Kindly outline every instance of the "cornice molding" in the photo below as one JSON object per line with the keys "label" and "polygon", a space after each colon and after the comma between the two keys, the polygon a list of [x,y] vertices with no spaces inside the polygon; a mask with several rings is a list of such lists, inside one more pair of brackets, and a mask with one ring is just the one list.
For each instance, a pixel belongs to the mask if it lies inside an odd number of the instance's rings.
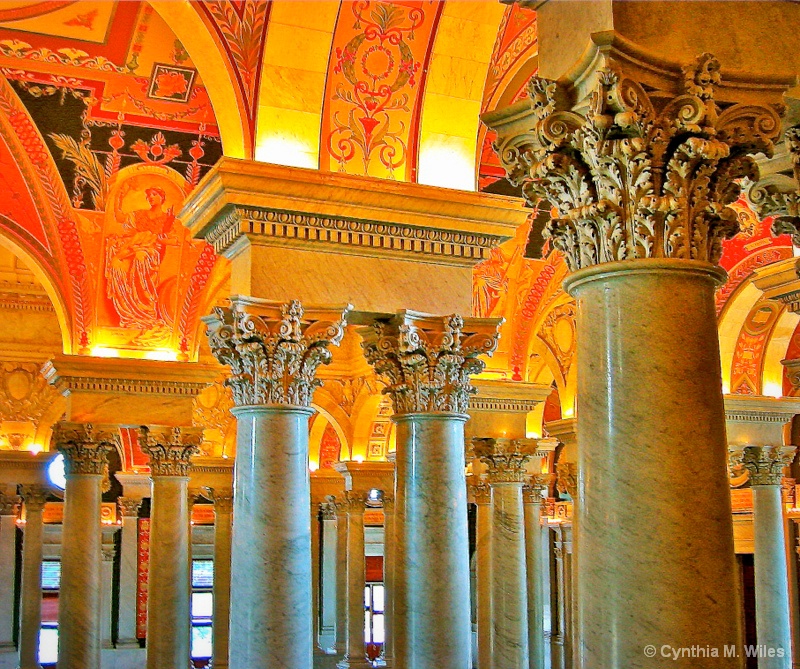
{"label": "cornice molding", "polygon": [[800,414],[800,398],[774,398],[759,396],[744,396],[726,395],[724,399],[726,420],[738,422],[773,423],[789,423],[796,414]]}

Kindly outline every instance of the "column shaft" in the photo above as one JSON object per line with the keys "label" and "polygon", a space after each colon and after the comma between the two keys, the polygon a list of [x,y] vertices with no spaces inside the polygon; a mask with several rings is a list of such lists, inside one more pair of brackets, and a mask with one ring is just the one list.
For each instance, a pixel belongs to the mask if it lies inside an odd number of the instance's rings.
{"label": "column shaft", "polygon": [[[581,655],[575,660],[579,669],[649,669],[654,663],[644,655],[645,647],[739,647],[741,635],[728,478],[726,471],[726,438],[713,291],[722,274],[710,265],[695,261],[643,259],[628,263],[606,263],[580,271],[568,278],[565,285],[578,301],[577,333],[578,396],[593,398],[578,410],[578,474],[576,579],[588,586],[581,589],[576,616]],[[683,657],[671,662],[673,669],[695,669],[697,658]],[[718,658],[718,668],[742,667],[742,658]],[[675,542],[678,536],[693,537],[691,542]],[[635,578],[628,569],[635,564]]]}
{"label": "column shaft", "polygon": [[148,581],[147,636],[147,669],[183,668],[190,662],[190,643],[191,625],[190,606],[191,580],[189,559],[190,551],[188,493],[188,477],[159,475],[152,478],[149,576]]}
{"label": "column shaft", "polygon": [[336,655],[345,656],[347,649],[347,610],[348,602],[347,569],[348,542],[346,505],[339,501],[337,505],[337,537],[336,560],[337,565],[336,578],[336,639],[335,643]]}
{"label": "column shaft", "polygon": [[384,493],[384,615],[385,631],[384,658],[388,667],[394,667],[394,619],[394,612],[393,608],[396,588],[394,569],[395,571],[394,502],[394,491]]}
{"label": "column shaft", "polygon": [[792,669],[792,646],[783,508],[779,485],[753,485],[754,536],[754,557],[757,641],[760,652],[758,662],[759,669]]}
{"label": "column shaft", "polygon": [[395,415],[397,430],[397,473],[395,531],[397,542],[395,557],[396,583],[403,583],[395,599],[395,666],[405,669],[465,669],[471,662],[471,635],[469,589],[469,557],[464,449],[464,423],[467,416],[444,413],[414,413]]}
{"label": "column shaft", "polygon": [[312,576],[311,580],[312,592],[313,650],[315,655],[324,655],[323,650],[319,645],[320,627],[320,601],[321,559],[320,555],[321,541],[321,526],[319,518],[320,510],[319,503],[312,500],[310,517],[311,561],[311,568]]}
{"label": "column shaft", "polygon": [[119,505],[123,520],[121,532],[120,556],[119,591],[119,611],[117,648],[140,648],[136,637],[137,585],[138,531],[138,509],[139,505],[138,501],[120,498]]}
{"label": "column shaft", "polygon": [[365,545],[364,530],[365,495],[355,495],[349,501],[347,520],[347,651],[345,658],[337,665],[342,669],[354,668],[365,669],[372,666],[366,659],[365,644],[365,624],[364,591],[366,579]]}
{"label": "column shaft", "polygon": [[331,510],[329,503],[323,516],[322,529],[321,579],[320,598],[321,613],[320,618],[320,645],[327,653],[335,645],[337,620],[336,615],[337,559],[336,549],[337,545],[337,534],[335,509]]}
{"label": "column shaft", "polygon": [[232,523],[231,510],[232,499],[228,498],[223,501],[215,494],[214,560],[213,609],[213,661],[212,666],[216,669],[227,669],[229,652],[229,629],[231,594],[231,569]]}
{"label": "column shaft", "polygon": [[231,611],[230,640],[230,669],[251,669],[263,663],[268,657],[271,669],[312,669],[311,547],[309,514],[306,510],[310,503],[310,484],[307,466],[308,448],[308,420],[311,410],[299,407],[271,405],[235,408],[233,412],[237,419],[237,459],[234,515],[236,520],[233,530],[231,598],[236,604]]}
{"label": "column shaft", "polygon": [[527,582],[529,669],[544,669],[546,648],[543,629],[544,621],[544,588],[543,577],[546,572],[545,557],[543,550],[542,530],[540,525],[541,501],[535,498],[540,495],[538,491],[531,491],[528,496],[524,505]]}
{"label": "column shaft", "polygon": [[493,628],[492,595],[493,591],[492,578],[492,538],[493,516],[491,501],[491,489],[484,484],[482,493],[476,491],[477,512],[476,517],[476,591],[478,659],[478,669],[491,669],[493,653]]}
{"label": "column shaft", "polygon": [[112,637],[113,607],[113,572],[115,553],[114,545],[102,548],[101,585],[101,648],[109,649],[113,648]]}
{"label": "column shaft", "polygon": [[19,669],[40,669],[38,658],[42,611],[42,582],[41,577],[43,550],[43,516],[42,512],[46,495],[44,491],[27,490],[22,492],[25,499],[25,519],[22,563],[19,644]]}
{"label": "column shaft", "polygon": [[58,669],[100,669],[102,599],[101,590],[101,567],[102,563],[100,513],[102,476],[94,474],[72,474],[67,476],[62,537],[61,580],[59,596],[59,640]]}
{"label": "column shaft", "polygon": [[9,652],[15,649],[13,641],[14,582],[16,539],[16,511],[18,507],[18,503],[11,503],[5,504],[5,497],[0,493],[0,536],[0,583],[4,584],[0,591],[0,653]]}

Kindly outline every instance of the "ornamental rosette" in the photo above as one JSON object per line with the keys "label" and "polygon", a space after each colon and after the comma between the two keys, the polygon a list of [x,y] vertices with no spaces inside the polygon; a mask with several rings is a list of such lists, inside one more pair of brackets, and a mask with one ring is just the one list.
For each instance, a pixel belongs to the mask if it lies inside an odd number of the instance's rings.
{"label": "ornamental rosette", "polygon": [[724,241],[739,232],[736,214],[729,205],[739,199],[741,178],[757,179],[757,168],[752,156],[760,153],[770,157],[781,128],[777,111],[769,107],[746,104],[722,106],[715,102],[715,91],[721,79],[719,63],[711,54],[704,54],[683,70],[680,94],[649,94],[642,86],[611,67],[600,70],[585,114],[571,110],[567,93],[558,83],[535,76],[528,85],[529,101],[525,111],[496,112],[485,116],[486,123],[499,134],[494,146],[512,183],[522,186],[524,196],[531,205],[546,199],[556,212],[543,233],[564,256],[571,271],[607,262],[649,258],[676,258],[718,263]]}
{"label": "ornamental rosette", "polygon": [[367,362],[386,379],[387,385],[382,392],[391,396],[396,414],[427,413],[444,412],[466,414],[470,395],[477,392],[470,382],[470,377],[481,372],[486,364],[479,357],[492,355],[497,346],[502,319],[464,319],[457,314],[438,317],[403,311],[386,320],[380,320],[371,328],[361,328],[362,345]]}
{"label": "ornamental rosette", "polygon": [[755,446],[749,445],[742,447],[730,447],[729,452],[730,466],[732,475],[743,469],[749,473],[750,481],[752,486],[767,485],[780,486],[783,476],[783,470],[791,464],[798,448],[794,446],[779,447],[775,446]]}
{"label": "ornamental rosette", "polygon": [[230,307],[216,307],[213,314],[203,319],[207,326],[210,347],[217,360],[231,369],[231,374],[225,383],[232,389],[236,406],[281,405],[309,407],[314,391],[323,383],[315,376],[319,366],[331,362],[330,345],[338,346],[344,336],[347,314],[353,308],[349,305],[336,309],[316,309],[307,314],[299,301],[279,303],[259,299],[234,297]]}
{"label": "ornamental rosette", "polygon": [[139,430],[139,445],[142,452],[149,456],[151,476],[164,476],[187,477],[190,469],[191,457],[199,452],[203,437],[203,430],[199,428],[161,427],[142,426]]}
{"label": "ornamental rosette", "polygon": [[106,426],[61,421],[53,426],[52,440],[57,450],[63,454],[66,475],[78,474],[107,475],[108,471],[107,452],[117,447],[119,443],[119,432],[117,426],[110,425]]}
{"label": "ornamental rosette", "polygon": [[525,483],[528,478],[525,466],[535,453],[536,445],[534,440],[523,439],[493,438],[472,438],[472,450],[475,456],[488,466],[488,473],[487,480],[491,483]]}

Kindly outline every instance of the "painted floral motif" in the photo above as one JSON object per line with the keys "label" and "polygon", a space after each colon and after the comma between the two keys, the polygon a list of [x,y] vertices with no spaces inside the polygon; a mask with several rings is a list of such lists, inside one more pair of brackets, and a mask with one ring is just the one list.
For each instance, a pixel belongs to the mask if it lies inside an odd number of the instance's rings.
{"label": "painted floral motif", "polygon": [[350,29],[347,23],[347,5],[343,5],[334,40],[335,56],[328,85],[329,114],[326,119],[327,151],[332,169],[344,172],[405,180],[412,177],[414,130],[417,124],[417,104],[427,57],[426,48],[442,7],[426,12],[421,3],[377,2],[363,0],[349,5],[356,22]]}

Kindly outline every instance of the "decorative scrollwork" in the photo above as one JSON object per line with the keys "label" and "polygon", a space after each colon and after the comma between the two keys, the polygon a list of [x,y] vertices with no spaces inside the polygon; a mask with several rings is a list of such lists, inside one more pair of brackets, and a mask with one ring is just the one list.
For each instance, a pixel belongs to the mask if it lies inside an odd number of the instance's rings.
{"label": "decorative scrollwork", "polygon": [[488,466],[488,483],[525,483],[527,479],[526,470],[526,464],[534,454],[536,449],[536,440],[523,439],[493,438],[472,438],[472,449],[475,456]]}
{"label": "decorative scrollwork", "polygon": [[[199,452],[202,441],[202,429],[196,428],[183,428],[175,427],[171,428],[142,426],[139,431],[139,447],[150,459],[151,476],[178,476],[185,477],[189,475],[191,456]],[[197,492],[193,491],[196,497]]]}
{"label": "decorative scrollwork", "polygon": [[87,423],[77,423],[62,421],[53,425],[53,442],[58,450],[64,455],[65,472],[68,476],[72,474],[91,474],[108,476],[107,452],[119,446],[119,432],[117,426],[97,426]]}
{"label": "decorative scrollwork", "polygon": [[371,328],[361,328],[362,344],[365,356],[376,372],[387,379],[387,387],[382,390],[392,398],[396,414],[441,412],[467,413],[469,396],[477,391],[470,382],[470,377],[481,372],[486,364],[478,356],[491,354],[496,348],[499,336],[498,331],[502,319],[464,319],[456,314],[439,318],[418,316],[407,312],[402,312],[388,321],[379,321]]}
{"label": "decorative scrollwork", "polygon": [[732,447],[729,451],[730,466],[733,473],[742,469],[746,470],[750,474],[751,485],[781,485],[783,469],[789,466],[794,458],[797,448],[793,446],[786,447],[766,446],[753,446],[749,445],[742,447]]}
{"label": "decorative scrollwork", "polygon": [[564,255],[571,271],[605,262],[647,258],[683,258],[718,263],[722,252],[721,242],[738,232],[737,217],[729,205],[739,197],[741,178],[757,179],[757,168],[751,156],[761,152],[771,157],[780,128],[778,113],[771,107],[739,104],[721,110],[713,98],[721,78],[719,63],[711,54],[704,54],[683,69],[683,93],[670,99],[651,95],[616,69],[601,69],[585,115],[567,109],[567,96],[556,83],[535,76],[528,85],[531,112],[524,131],[518,118],[511,122],[497,114],[487,116],[487,123],[499,132],[495,148],[513,184],[520,185],[529,204],[547,199],[557,212],[543,232]]}
{"label": "decorative scrollwork", "polygon": [[339,345],[343,337],[350,305],[326,312],[321,319],[306,319],[302,305],[297,301],[280,304],[257,300],[240,300],[233,298],[229,308],[216,307],[213,315],[205,318],[211,350],[219,362],[230,367],[232,374],[225,382],[233,391],[235,405],[240,406],[265,405],[289,405],[309,407],[315,389],[321,385],[321,381],[315,378],[320,364],[329,364],[331,358],[330,345]]}

